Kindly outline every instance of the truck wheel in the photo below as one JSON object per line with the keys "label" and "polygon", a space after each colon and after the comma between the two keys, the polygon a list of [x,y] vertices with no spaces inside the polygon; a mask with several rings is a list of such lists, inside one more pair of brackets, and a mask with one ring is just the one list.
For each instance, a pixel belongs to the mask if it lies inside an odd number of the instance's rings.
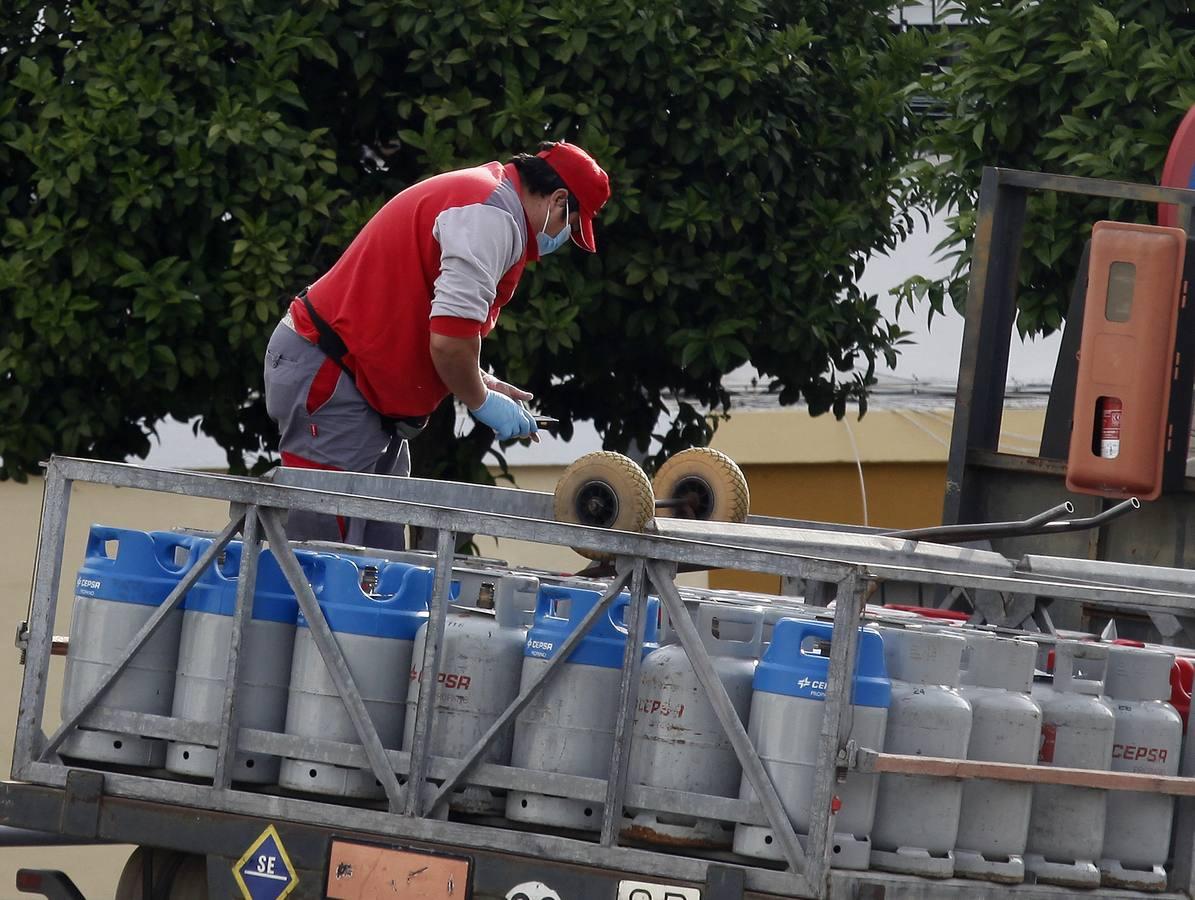
{"label": "truck wheel", "polygon": [[653,480],[654,492],[657,500],[669,501],[688,500],[684,506],[659,508],[656,515],[714,521],[745,522],[749,509],[749,491],[745,477],[738,465],[725,454],[710,448],[693,448],[674,455],[661,466]]}
{"label": "truck wheel", "polygon": [[[206,860],[204,856],[156,848],[138,847],[130,856],[121,873],[115,893],[115,900],[208,900],[208,893]],[[144,897],[145,869],[148,862],[153,887],[149,898]]]}
{"label": "truck wheel", "polygon": [[[558,482],[554,494],[554,516],[558,522],[586,525],[624,531],[638,532],[654,516],[654,497],[651,483],[641,468],[632,460],[624,455],[608,451],[597,451],[581,457],[567,468]],[[607,560],[613,558],[611,554],[574,547],[577,553],[594,560]]]}

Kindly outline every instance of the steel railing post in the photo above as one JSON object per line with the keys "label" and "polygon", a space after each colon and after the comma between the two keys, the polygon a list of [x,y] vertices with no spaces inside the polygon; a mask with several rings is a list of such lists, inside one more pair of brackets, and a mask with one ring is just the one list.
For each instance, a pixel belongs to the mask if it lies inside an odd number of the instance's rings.
{"label": "steel railing post", "polygon": [[639,558],[634,561],[631,585],[631,599],[626,623],[627,633],[619,692],[618,711],[600,838],[604,847],[615,844],[621,824],[629,764],[632,728],[639,688],[643,646],[646,628],[648,596],[645,559]]}
{"label": "steel railing post", "polygon": [[59,589],[72,482],[63,476],[55,460],[51,459],[45,476],[40,526],[29,611],[27,616],[28,640],[14,743],[12,775],[19,778],[25,766],[41,758],[46,740],[42,725],[51,652],[52,634]]}
{"label": "steel railing post", "polygon": [[245,510],[241,559],[239,567],[235,609],[232,619],[223,699],[213,785],[218,791],[230,787],[239,730],[238,725],[239,711],[237,701],[241,656],[245,638],[252,616],[260,549],[258,507],[250,506]]}
{"label": "steel railing post", "polygon": [[445,627],[449,603],[456,543],[456,533],[449,530],[440,530],[437,535],[436,561],[433,593],[425,635],[424,651],[421,663],[418,696],[404,809],[406,816],[421,816],[423,787],[428,770],[431,741],[436,713],[435,705],[442,662]]}

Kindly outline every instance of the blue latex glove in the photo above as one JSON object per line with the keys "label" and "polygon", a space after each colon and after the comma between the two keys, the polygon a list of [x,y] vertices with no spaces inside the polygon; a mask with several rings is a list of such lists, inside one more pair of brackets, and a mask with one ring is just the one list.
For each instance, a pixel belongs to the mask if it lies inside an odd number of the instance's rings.
{"label": "blue latex glove", "polygon": [[539,430],[531,413],[508,396],[489,389],[484,403],[471,413],[475,419],[493,429],[500,441],[518,437],[526,437]]}

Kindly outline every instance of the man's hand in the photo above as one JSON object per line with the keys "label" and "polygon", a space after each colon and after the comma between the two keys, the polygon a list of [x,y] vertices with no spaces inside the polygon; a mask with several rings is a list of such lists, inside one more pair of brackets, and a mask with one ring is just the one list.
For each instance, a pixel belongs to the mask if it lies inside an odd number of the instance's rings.
{"label": "man's hand", "polygon": [[518,401],[526,401],[534,398],[534,394],[505,382],[488,373],[482,372],[481,377],[483,382],[488,389],[504,395]]}
{"label": "man's hand", "polygon": [[493,429],[499,440],[506,440],[518,437],[528,437],[538,442],[538,427],[531,413],[509,396],[491,388],[487,393],[485,400],[478,408],[470,411],[474,418]]}

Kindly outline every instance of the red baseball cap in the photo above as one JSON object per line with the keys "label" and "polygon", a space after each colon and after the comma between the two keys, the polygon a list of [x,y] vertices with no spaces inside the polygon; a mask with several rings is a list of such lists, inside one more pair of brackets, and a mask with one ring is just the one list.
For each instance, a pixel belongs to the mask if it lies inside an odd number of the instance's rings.
{"label": "red baseball cap", "polygon": [[590,253],[596,251],[592,221],[611,196],[608,175],[589,154],[577,146],[561,141],[538,153],[556,172],[580,204],[580,214],[577,228],[573,230],[571,236],[574,243]]}

